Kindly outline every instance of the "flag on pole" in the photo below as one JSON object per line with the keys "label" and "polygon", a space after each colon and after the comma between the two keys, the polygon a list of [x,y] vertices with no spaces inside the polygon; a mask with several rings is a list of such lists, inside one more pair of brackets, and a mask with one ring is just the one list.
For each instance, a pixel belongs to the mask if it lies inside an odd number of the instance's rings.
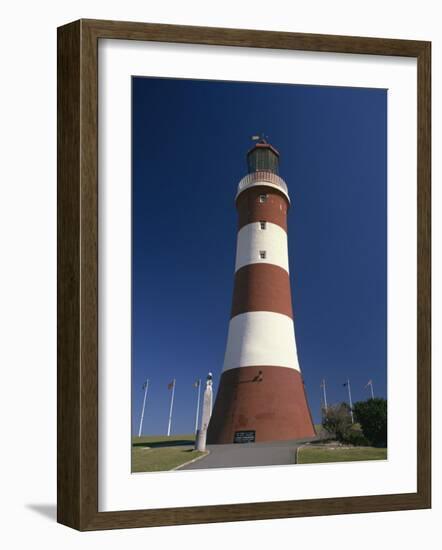
{"label": "flag on pole", "polygon": [[168,385],[168,389],[170,390],[171,388],[172,390],[175,384],[175,379],[173,379],[172,382],[171,381]]}

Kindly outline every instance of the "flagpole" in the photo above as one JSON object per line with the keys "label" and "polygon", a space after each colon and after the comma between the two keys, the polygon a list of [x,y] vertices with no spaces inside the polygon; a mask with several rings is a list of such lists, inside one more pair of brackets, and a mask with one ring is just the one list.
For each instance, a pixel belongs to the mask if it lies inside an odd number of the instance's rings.
{"label": "flagpole", "polygon": [[199,413],[200,397],[201,381],[199,378],[198,383],[197,402],[196,412],[195,427],[195,433],[197,432],[198,426]]}
{"label": "flagpole", "polygon": [[149,381],[147,378],[144,384],[144,395],[142,409],[139,427],[138,437],[141,437],[143,421],[144,421],[144,416],[146,401],[147,393],[148,389]]}
{"label": "flagpole", "polygon": [[352,407],[353,409],[351,393],[351,388],[349,378],[347,380],[348,393],[349,397],[350,412],[351,416],[352,424],[354,424],[354,417]]}
{"label": "flagpole", "polygon": [[174,399],[175,385],[176,381],[177,380],[173,379],[172,391],[170,405],[169,416],[168,425],[167,436],[170,436],[171,424],[172,419],[173,403]]}
{"label": "flagpole", "polygon": [[369,386],[370,386],[371,398],[372,399],[374,399],[374,397],[373,384],[371,378],[367,383],[364,388],[365,389]]}
{"label": "flagpole", "polygon": [[328,407],[327,403],[326,388],[326,386],[325,379],[323,379],[323,385],[322,383],[323,390],[323,392],[324,406],[326,412]]}

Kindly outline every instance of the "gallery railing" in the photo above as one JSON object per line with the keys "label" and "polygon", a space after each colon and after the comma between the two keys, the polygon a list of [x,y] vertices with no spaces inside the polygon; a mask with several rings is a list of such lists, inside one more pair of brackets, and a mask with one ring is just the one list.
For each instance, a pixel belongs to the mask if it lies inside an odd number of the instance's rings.
{"label": "gallery railing", "polygon": [[273,187],[279,189],[289,198],[288,193],[288,189],[286,184],[283,179],[276,174],[272,172],[266,171],[258,171],[246,175],[244,178],[242,178],[238,185],[237,197],[241,192],[250,187],[257,185],[262,182],[268,183]]}

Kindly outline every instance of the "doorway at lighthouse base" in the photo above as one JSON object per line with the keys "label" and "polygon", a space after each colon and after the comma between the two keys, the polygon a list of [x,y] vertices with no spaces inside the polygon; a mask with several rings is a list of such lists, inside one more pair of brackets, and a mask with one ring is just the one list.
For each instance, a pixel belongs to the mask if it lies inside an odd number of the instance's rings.
{"label": "doorway at lighthouse base", "polygon": [[290,440],[314,437],[315,432],[310,411],[307,402],[302,376],[296,369],[273,366],[252,366],[225,370],[221,377],[218,393],[208,429],[207,440],[208,444],[226,444],[253,441],[257,442]]}

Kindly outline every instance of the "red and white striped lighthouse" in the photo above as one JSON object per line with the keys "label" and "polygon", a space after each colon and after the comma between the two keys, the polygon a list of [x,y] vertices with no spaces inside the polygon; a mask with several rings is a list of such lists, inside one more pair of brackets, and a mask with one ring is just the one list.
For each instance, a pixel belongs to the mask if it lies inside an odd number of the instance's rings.
{"label": "red and white striped lighthouse", "polygon": [[248,173],[239,183],[235,201],[238,213],[238,230],[233,298],[223,370],[207,435],[207,442],[213,444],[253,441],[277,441],[313,437],[315,433],[299,366],[295,337],[290,284],[287,239],[287,214],[290,204],[286,182],[279,176],[279,152],[261,138],[247,154]]}

